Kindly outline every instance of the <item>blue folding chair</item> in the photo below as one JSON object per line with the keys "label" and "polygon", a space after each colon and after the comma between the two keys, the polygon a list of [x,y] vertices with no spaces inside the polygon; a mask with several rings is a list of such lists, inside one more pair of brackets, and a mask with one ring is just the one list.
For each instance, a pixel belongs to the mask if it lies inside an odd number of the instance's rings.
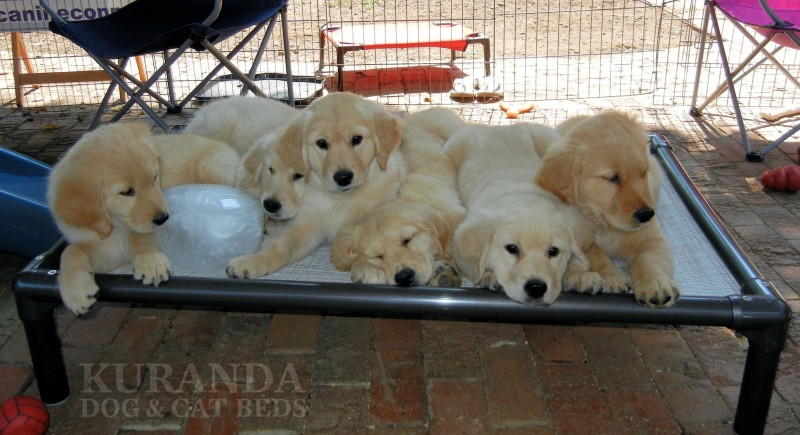
{"label": "blue folding chair", "polygon": [[[132,98],[112,117],[111,122],[119,120],[136,103],[164,130],[169,130],[169,126],[141,97],[146,93],[166,107],[168,113],[178,113],[224,67],[243,84],[242,95],[250,91],[260,97],[267,97],[253,80],[277,19],[281,17],[287,83],[292,83],[286,7],[289,0],[137,0],[108,15],[88,21],[67,21],[45,0],[39,0],[41,5],[51,15],[50,30],[67,38],[87,52],[111,77],[112,82],[90,127],[94,130],[118,85]],[[176,99],[170,67],[190,48],[208,51],[220,63],[196,87],[179,102]],[[144,83],[126,71],[124,67],[131,56],[164,52],[164,62]],[[250,69],[247,73],[240,70],[231,60],[264,26],[268,26]],[[250,27],[254,28],[226,55],[214,46],[220,42]],[[166,99],[154,90],[153,86],[162,76],[166,76],[168,95]],[[288,102],[293,102],[292,86],[288,85]],[[126,80],[136,86],[131,87]]]}

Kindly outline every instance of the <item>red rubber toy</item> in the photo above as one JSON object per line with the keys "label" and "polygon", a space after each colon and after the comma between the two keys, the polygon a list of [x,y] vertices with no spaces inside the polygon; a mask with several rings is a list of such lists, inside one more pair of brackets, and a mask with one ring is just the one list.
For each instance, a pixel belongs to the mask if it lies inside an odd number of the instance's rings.
{"label": "red rubber toy", "polygon": [[788,165],[790,166],[781,167],[766,171],[762,174],[760,179],[761,183],[764,188],[778,191],[795,192],[800,191],[800,166],[794,165]]}
{"label": "red rubber toy", "polygon": [[0,435],[42,435],[47,431],[49,424],[49,413],[45,405],[37,398],[30,396],[18,396],[9,399],[0,404]]}

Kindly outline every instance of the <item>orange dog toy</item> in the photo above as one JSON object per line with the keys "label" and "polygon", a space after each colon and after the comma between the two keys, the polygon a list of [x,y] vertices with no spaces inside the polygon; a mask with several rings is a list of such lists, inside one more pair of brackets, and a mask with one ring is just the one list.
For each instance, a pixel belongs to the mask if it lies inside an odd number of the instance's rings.
{"label": "orange dog toy", "polygon": [[518,106],[512,106],[507,103],[500,101],[499,106],[505,113],[507,117],[513,119],[517,118],[520,114],[532,111],[534,107],[533,103],[524,103]]}

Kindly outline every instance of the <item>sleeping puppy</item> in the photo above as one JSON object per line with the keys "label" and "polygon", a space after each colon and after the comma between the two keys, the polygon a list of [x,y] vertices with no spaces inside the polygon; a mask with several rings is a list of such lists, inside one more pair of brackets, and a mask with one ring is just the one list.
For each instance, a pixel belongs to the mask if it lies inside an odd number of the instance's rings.
{"label": "sleeping puppy", "polygon": [[228,143],[242,155],[236,174],[236,186],[261,199],[262,203],[269,218],[278,221],[289,219],[297,214],[306,184],[305,176],[294,170],[277,157],[277,140],[282,130],[300,111],[280,102],[265,98],[235,96],[210,103],[196,112],[184,132],[201,135]]}
{"label": "sleeping puppy", "polygon": [[185,128],[184,133],[194,134],[214,139],[228,144],[238,151],[243,156],[259,138],[285,125],[289,119],[301,112],[284,103],[266,98],[233,96],[209,103],[195,112],[192,118]]}
{"label": "sleeping puppy", "polygon": [[542,167],[536,177],[536,183],[570,204],[575,204],[592,223],[597,243],[613,257],[625,259],[630,267],[631,282],[637,301],[651,307],[665,307],[673,305],[681,293],[672,278],[673,262],[669,247],[662,235],[654,207],[660,190],[661,172],[649,154],[647,134],[642,126],[631,116],[613,110],[593,116],[580,116],[567,120],[556,128],[562,136],[550,145],[543,157]]}
{"label": "sleeping puppy", "polygon": [[406,119],[402,142],[399,151],[404,157],[408,167],[408,178],[401,188],[399,198],[378,207],[338,233],[333,241],[330,252],[332,261],[338,269],[351,272],[354,281],[372,284],[454,286],[460,286],[460,276],[450,264],[450,241],[457,225],[461,222],[466,212],[458,196],[454,165],[441,149],[447,139],[466,125],[455,113],[447,109],[435,108],[417,112]]}
{"label": "sleeping puppy", "polygon": [[460,270],[476,285],[502,290],[509,298],[522,303],[544,305],[552,304],[560,294],[563,283],[589,293],[597,293],[604,286],[599,275],[589,270],[589,263],[583,248],[592,245],[590,226],[584,225],[580,210],[565,204],[552,194],[532,183],[540,160],[535,149],[536,137],[556,137],[556,132],[548,127],[525,123],[508,126],[471,126],[454,135],[445,145],[445,151],[457,166],[457,184],[460,196],[467,209],[466,217],[456,230],[453,241],[453,255]]}
{"label": "sleeping puppy", "polygon": [[194,135],[153,135],[148,125],[137,123],[116,123],[101,127],[84,135],[53,168],[48,183],[48,202],[57,224],[69,244],[62,253],[58,288],[65,306],[76,314],[86,313],[94,302],[98,289],[93,274],[107,272],[132,263],[135,278],[156,286],[169,278],[171,263],[160,250],[154,231],[170,217],[161,189],[179,184],[206,183],[233,185],[238,154],[225,143]]}
{"label": "sleeping puppy", "polygon": [[330,241],[339,230],[371,210],[396,197],[406,176],[405,162],[400,154],[393,151],[399,146],[403,130],[403,123],[399,118],[388,113],[382,105],[349,93],[332,93],[313,102],[282,129],[276,140],[277,152],[281,161],[303,176],[307,183],[297,215],[288,221],[273,226],[265,237],[259,252],[231,259],[228,263],[227,274],[235,278],[256,278],[273,272],[305,257],[322,244]]}

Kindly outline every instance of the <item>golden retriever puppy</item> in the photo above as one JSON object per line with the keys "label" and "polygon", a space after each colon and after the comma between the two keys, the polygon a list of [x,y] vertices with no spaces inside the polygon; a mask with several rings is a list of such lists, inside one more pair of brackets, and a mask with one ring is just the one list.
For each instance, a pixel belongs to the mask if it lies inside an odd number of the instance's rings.
{"label": "golden retriever puppy", "polygon": [[502,290],[510,298],[521,303],[545,305],[552,304],[560,294],[564,282],[582,291],[596,293],[602,289],[603,284],[599,275],[589,270],[590,265],[583,249],[592,244],[590,227],[583,224],[583,217],[578,209],[565,204],[552,194],[532,183],[540,162],[534,143],[537,137],[553,137],[556,133],[548,127],[526,123],[508,126],[471,126],[454,135],[445,145],[445,151],[453,160],[457,167],[457,184],[460,196],[467,209],[466,217],[456,230],[453,241],[453,255],[460,270],[476,285]]}
{"label": "golden retriever puppy", "polygon": [[451,258],[450,241],[457,225],[462,221],[466,211],[459,198],[456,186],[455,168],[441,148],[451,135],[467,125],[451,110],[435,108],[414,113],[406,119],[400,152],[406,161],[409,176],[401,188],[399,198],[378,207],[338,233],[331,246],[331,259],[336,267],[344,271],[350,271],[354,281],[373,284],[459,286],[461,282],[460,276],[448,262]]}
{"label": "golden retriever puppy", "polygon": [[629,264],[631,282],[637,301],[651,307],[672,306],[681,294],[672,278],[673,264],[669,247],[661,232],[655,209],[661,181],[661,172],[656,163],[649,155],[647,134],[639,122],[629,115],[614,111],[609,111],[593,116],[582,116],[569,119],[556,128],[562,137],[550,145],[543,157],[542,167],[536,175],[536,183],[570,204],[575,204],[592,223],[596,241],[610,256],[626,260]]}
{"label": "golden retriever puppy", "polygon": [[323,187],[330,192],[344,192],[368,184],[368,175],[375,162],[381,170],[386,170],[388,158],[399,144],[402,128],[396,117],[386,111],[385,107],[348,92],[336,92],[316,100],[290,122],[279,140],[278,154],[285,162],[305,176],[309,170],[320,176]]}
{"label": "golden retriever puppy", "polygon": [[236,186],[261,199],[268,217],[277,221],[289,219],[297,215],[306,183],[304,175],[296,171],[277,157],[277,141],[282,130],[300,111],[278,101],[262,98],[236,96],[213,102],[197,111],[184,131],[187,133],[198,134],[228,143],[242,155],[236,174]]}
{"label": "golden retriever puppy", "polygon": [[367,212],[396,197],[406,177],[405,163],[401,154],[393,151],[400,145],[403,129],[402,119],[388,113],[382,105],[348,93],[333,93],[316,100],[290,121],[280,133],[277,142],[278,157],[285,163],[305,177],[307,183],[297,215],[293,218],[270,228],[259,252],[231,259],[228,263],[227,274],[235,278],[256,278],[270,273],[302,259],[323,243],[331,241],[339,230]]}
{"label": "golden retriever puppy", "polygon": [[170,217],[161,189],[179,184],[192,183],[211,183],[233,185],[238,154],[226,144],[199,136],[189,135],[153,135],[148,125],[137,123],[116,123],[101,127],[84,135],[53,168],[48,184],[48,202],[57,224],[69,244],[62,253],[58,288],[65,306],[76,314],[86,313],[94,302],[99,289],[94,280],[94,274],[108,272],[132,262],[135,277],[145,284],[157,285],[169,278],[171,263],[160,250],[154,231]]}
{"label": "golden retriever puppy", "polygon": [[209,103],[195,112],[183,132],[211,138],[229,144],[241,155],[245,154],[259,138],[285,125],[289,119],[301,112],[284,103],[266,98],[233,96]]}

